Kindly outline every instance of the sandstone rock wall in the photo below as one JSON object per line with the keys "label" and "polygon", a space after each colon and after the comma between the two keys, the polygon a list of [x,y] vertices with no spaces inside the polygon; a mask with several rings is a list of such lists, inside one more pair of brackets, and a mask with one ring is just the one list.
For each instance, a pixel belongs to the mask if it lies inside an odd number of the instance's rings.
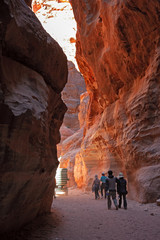
{"label": "sandstone rock wall", "polygon": [[[79,172],[75,170],[75,165],[77,165],[75,162],[76,157],[79,153],[81,150],[81,146],[83,139],[85,126],[86,124],[86,115],[88,108],[89,97],[87,92],[86,92],[82,94],[81,93],[80,101],[78,118],[79,118],[80,129],[67,136],[65,137],[67,138],[62,139],[61,144],[58,144],[61,146],[61,150],[60,155],[61,155],[60,160],[60,167],[69,169],[68,170],[68,175],[69,179],[68,186],[78,185],[76,186],[81,187],[85,186],[84,185],[84,181],[82,179],[83,177],[81,173],[81,167]],[[61,132],[61,136],[64,136],[64,131],[62,128]],[[81,166],[81,162],[80,165]]]}
{"label": "sandstone rock wall", "polygon": [[[64,117],[63,123],[60,129],[61,139],[60,143],[57,145],[58,155],[60,162],[60,167],[68,169],[68,176],[69,180],[68,182],[68,186],[72,186],[75,185],[74,172],[74,167],[75,157],[80,148],[83,137],[84,126],[85,122],[85,115],[87,111],[87,106],[88,100],[87,102],[83,101],[88,98],[88,94],[86,93],[87,96],[83,97],[85,89],[85,85],[84,80],[80,73],[77,70],[72,62],[68,61],[68,81],[65,87],[62,92],[62,98],[66,105],[68,109]],[[79,98],[81,94],[81,99]]]}
{"label": "sandstone rock wall", "polygon": [[54,177],[58,163],[56,145],[60,141],[59,129],[62,123],[66,107],[61,98],[60,93],[66,84],[67,78],[67,60],[60,46],[50,36],[44,29],[34,14],[24,1],[18,0],[5,0],[0,2],[0,82],[0,204],[0,233],[3,232],[17,229],[38,215],[49,212],[53,197]]}
{"label": "sandstone rock wall", "polygon": [[[68,61],[68,81],[65,87],[62,92],[62,98],[66,105],[68,109],[65,114],[63,123],[60,129],[61,136],[61,140],[57,147],[58,153],[58,157],[60,157],[60,167],[68,169],[68,175],[69,179],[68,186],[72,186],[75,185],[74,172],[74,167],[75,157],[80,148],[83,137],[83,134],[85,122],[85,115],[87,111],[87,103],[83,100],[89,97],[87,93],[87,97],[83,97],[83,93],[86,89],[85,88],[84,78],[81,75],[77,70],[72,62]],[[81,99],[79,98],[81,94]]]}
{"label": "sandstone rock wall", "polygon": [[68,109],[66,113],[65,112],[65,117],[63,122],[65,126],[74,131],[76,131],[81,127],[79,126],[78,113],[79,112],[78,108],[80,104],[80,95],[84,92],[86,91],[84,79],[75,67],[75,65],[70,61],[68,61],[68,81],[65,87],[62,92],[62,98],[66,105]]}
{"label": "sandstone rock wall", "polygon": [[159,43],[160,29],[159,25],[160,21],[160,2],[157,0],[153,1],[145,0],[140,1],[118,0],[107,1],[99,0],[94,1],[90,0],[70,0],[77,23],[77,38],[76,45],[77,51],[76,56],[80,70],[85,78],[87,89],[90,96],[89,109],[87,116],[87,122],[85,130],[85,136],[80,150],[75,161],[75,175],[79,176],[77,179],[77,184],[83,182],[83,185],[87,187],[91,184],[94,174],[102,172],[112,168],[116,176],[119,171],[123,171],[128,180],[130,196],[142,202],[147,202],[154,201],[159,197],[160,187],[160,152],[159,148],[160,138],[160,113],[159,109],[160,103],[160,48]]}

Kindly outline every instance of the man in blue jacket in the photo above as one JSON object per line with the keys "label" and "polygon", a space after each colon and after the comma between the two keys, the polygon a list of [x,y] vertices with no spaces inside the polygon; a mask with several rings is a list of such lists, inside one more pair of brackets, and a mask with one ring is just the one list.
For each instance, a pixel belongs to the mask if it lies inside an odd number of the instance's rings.
{"label": "man in blue jacket", "polygon": [[106,177],[104,172],[102,172],[102,175],[100,179],[101,183],[101,198],[103,198],[103,192],[104,194],[105,199],[106,197]]}

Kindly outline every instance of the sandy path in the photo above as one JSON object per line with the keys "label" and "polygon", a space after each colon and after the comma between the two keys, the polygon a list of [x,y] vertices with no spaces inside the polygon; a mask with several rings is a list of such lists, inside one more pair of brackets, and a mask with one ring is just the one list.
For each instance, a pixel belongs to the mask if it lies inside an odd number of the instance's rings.
{"label": "sandy path", "polygon": [[12,240],[16,239],[21,240],[35,240],[39,239],[44,240],[98,240],[96,239],[104,240],[108,239],[113,240],[159,240],[160,238],[160,207],[156,206],[156,204],[151,204],[143,205],[130,200],[128,200],[128,210],[120,209],[117,212],[112,205],[112,210],[107,210],[105,199],[98,200],[94,200],[94,195],[91,193],[86,194],[76,190],[69,190],[69,196],[60,196],[54,199],[52,206],[52,214],[39,218],[31,224],[24,228],[18,235],[12,236]]}

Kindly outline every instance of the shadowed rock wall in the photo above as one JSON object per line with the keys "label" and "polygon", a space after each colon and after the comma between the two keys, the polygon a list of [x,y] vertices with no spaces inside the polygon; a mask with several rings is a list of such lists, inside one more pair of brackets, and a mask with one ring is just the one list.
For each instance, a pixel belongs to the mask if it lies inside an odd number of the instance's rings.
{"label": "shadowed rock wall", "polygon": [[92,181],[93,175],[112,168],[116,176],[120,170],[128,177],[130,196],[142,202],[154,201],[159,196],[160,188],[160,151],[159,147],[160,139],[160,113],[159,109],[160,105],[160,38],[160,2],[157,0],[153,1],[145,0],[140,1],[118,0],[107,1],[101,0],[70,0],[72,5],[77,25],[77,43],[76,41],[77,52],[76,57],[78,62],[79,68],[85,79],[87,90],[90,96],[89,109],[87,116],[87,121],[84,140],[81,146],[81,150],[77,156],[77,167],[75,159],[75,174],[82,176],[76,181],[83,181],[84,186],[88,186]]}
{"label": "shadowed rock wall", "polygon": [[47,34],[34,14],[23,0],[4,0],[0,2],[0,68],[0,206],[0,232],[3,232],[17,229],[38,215],[49,212],[53,197],[54,177],[58,165],[56,145],[60,140],[59,129],[62,123],[66,107],[61,98],[61,92],[65,85],[67,80],[67,59],[59,45]]}
{"label": "shadowed rock wall", "polygon": [[79,73],[75,67],[75,65],[70,61],[68,61],[68,81],[65,87],[62,92],[62,98],[66,105],[68,109],[66,113],[65,112],[65,117],[63,123],[63,124],[71,130],[76,131],[79,129],[79,125],[78,114],[79,110],[78,109],[80,102],[80,95],[87,90],[85,88],[85,83],[83,78],[80,73]]}

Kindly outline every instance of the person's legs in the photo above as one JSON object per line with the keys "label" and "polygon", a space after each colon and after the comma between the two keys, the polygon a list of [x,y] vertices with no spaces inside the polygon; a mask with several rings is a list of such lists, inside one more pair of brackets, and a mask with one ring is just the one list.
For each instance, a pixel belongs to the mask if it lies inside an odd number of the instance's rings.
{"label": "person's legs", "polygon": [[110,192],[108,195],[108,209],[111,209],[111,205]]}
{"label": "person's legs", "polygon": [[101,185],[101,196],[103,199],[103,182]]}
{"label": "person's legs", "polygon": [[96,187],[95,189],[95,199],[97,199],[98,195],[98,191]]}
{"label": "person's legs", "polygon": [[118,206],[116,196],[116,191],[112,191],[112,197],[114,204],[116,208],[116,210],[118,210]]}
{"label": "person's legs", "polygon": [[121,208],[122,198],[122,194],[120,192],[119,197],[119,208]]}
{"label": "person's legs", "polygon": [[97,190],[97,198],[100,198],[99,193],[99,187]]}
{"label": "person's legs", "polygon": [[103,183],[103,186],[104,196],[106,200],[106,185],[107,184]]}
{"label": "person's legs", "polygon": [[123,194],[123,201],[124,209],[127,209],[127,205],[126,194]]}
{"label": "person's legs", "polygon": [[96,190],[95,192],[95,200],[96,198]]}

